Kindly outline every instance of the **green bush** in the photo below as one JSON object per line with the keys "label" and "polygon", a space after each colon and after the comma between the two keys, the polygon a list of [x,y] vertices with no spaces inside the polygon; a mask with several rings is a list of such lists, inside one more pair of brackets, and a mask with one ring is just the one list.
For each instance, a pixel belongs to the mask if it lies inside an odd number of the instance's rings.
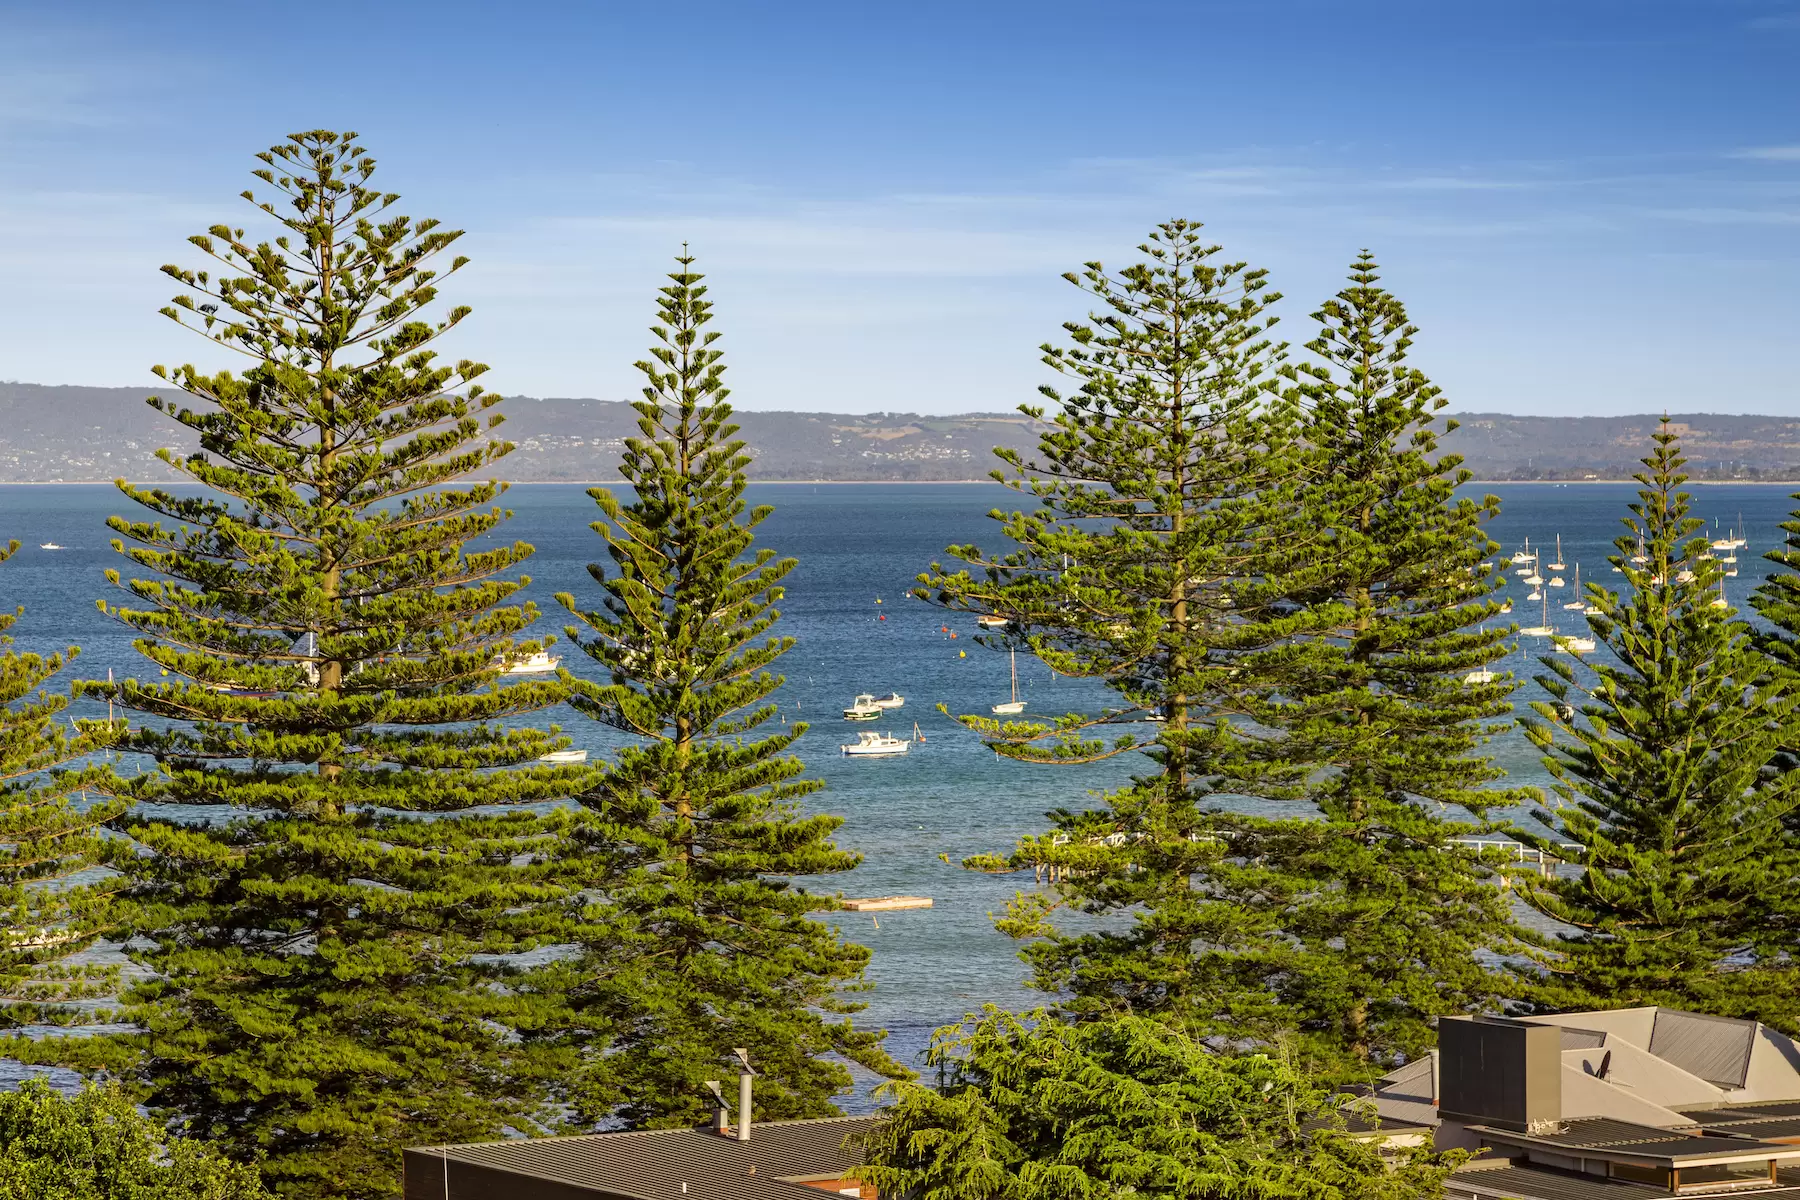
{"label": "green bush", "polygon": [[231,1162],[202,1142],[175,1135],[143,1113],[115,1086],[88,1087],[76,1096],[64,1096],[40,1080],[31,1080],[16,1092],[0,1093],[0,1200],[259,1200],[267,1195],[254,1168]]}

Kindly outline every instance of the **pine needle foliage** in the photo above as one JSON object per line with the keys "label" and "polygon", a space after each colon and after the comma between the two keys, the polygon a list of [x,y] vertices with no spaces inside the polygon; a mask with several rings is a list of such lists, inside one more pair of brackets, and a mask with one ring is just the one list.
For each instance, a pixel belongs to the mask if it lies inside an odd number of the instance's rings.
{"label": "pine needle foliage", "polygon": [[1508,901],[1475,853],[1457,842],[1495,828],[1479,816],[1491,806],[1524,804],[1536,792],[1492,787],[1504,774],[1481,749],[1508,726],[1513,677],[1487,669],[1509,651],[1509,630],[1492,595],[1499,580],[1484,524],[1498,514],[1499,500],[1457,497],[1469,475],[1455,455],[1438,455],[1431,420],[1448,401],[1406,357],[1417,330],[1365,251],[1352,265],[1348,285],[1313,315],[1321,330],[1292,374],[1306,408],[1304,443],[1317,460],[1298,496],[1300,524],[1320,530],[1317,561],[1285,636],[1255,661],[1259,687],[1237,692],[1255,735],[1241,741],[1243,763],[1218,782],[1219,789],[1296,805],[1293,816],[1247,816],[1222,803],[1209,830],[1227,852],[1202,868],[1203,890],[1229,914],[1198,962],[1207,1007],[1187,1014],[1188,1028],[1225,1036],[1292,1037],[1294,1048],[1336,1074],[1365,1077],[1430,1050],[1436,1016],[1497,1008],[1510,980],[1495,958],[1518,946]]}
{"label": "pine needle foliage", "polygon": [[271,1189],[287,1197],[397,1196],[402,1145],[488,1138],[529,1125],[544,1084],[512,1030],[533,1022],[527,999],[503,987],[505,955],[529,945],[513,924],[558,892],[514,861],[541,848],[551,831],[521,806],[565,796],[580,773],[528,764],[560,744],[551,732],[506,724],[563,699],[558,680],[501,686],[501,665],[542,645],[516,640],[537,614],[512,599],[529,579],[505,576],[532,552],[518,541],[468,550],[503,522],[498,482],[459,482],[507,453],[479,362],[439,363],[433,344],[465,320],[466,306],[431,317],[457,231],[394,214],[398,196],[373,187],[374,160],[350,133],[296,133],[257,158],[267,198],[243,194],[275,228],[270,241],[222,224],[190,240],[212,269],[163,268],[184,290],[163,313],[248,363],[243,373],[155,368],[198,405],[151,401],[199,440],[193,455],[161,454],[200,491],[118,486],[152,515],[111,520],[119,549],[139,572],[103,610],[129,627],[159,677],[123,682],[108,694],[140,719],[125,745],[158,767],[120,783],[119,795],[143,806],[121,824],[139,851],[121,858],[132,904],[132,959],[154,975],[123,994],[124,1012],[142,1031],[121,1040],[131,1059],[113,1063],[150,1106],[188,1118],[198,1134],[244,1158],[260,1153]]}
{"label": "pine needle foliage", "polygon": [[1795,876],[1795,854],[1782,829],[1800,801],[1800,776],[1775,768],[1782,749],[1796,744],[1799,696],[1791,674],[1771,670],[1750,628],[1722,603],[1721,569],[1690,510],[1678,440],[1665,418],[1637,480],[1641,486],[1611,560],[1631,589],[1623,596],[1591,583],[1587,597],[1601,612],[1588,621],[1602,652],[1585,663],[1550,654],[1540,681],[1549,693],[1526,726],[1555,781],[1556,806],[1536,814],[1552,833],[1522,836],[1570,860],[1577,870],[1520,878],[1519,895],[1540,912],[1570,928],[1540,946],[1530,999],[1541,1009],[1661,1005],[1760,1020],[1793,1032],[1794,972],[1759,961],[1756,952],[1770,909]]}
{"label": "pine needle foliage", "polygon": [[[1280,637],[1291,615],[1274,560],[1298,549],[1288,517],[1303,459],[1297,446],[1295,410],[1278,388],[1285,348],[1272,340],[1266,272],[1223,260],[1191,221],[1160,225],[1140,248],[1145,260],[1112,273],[1097,262],[1066,276],[1098,306],[1087,321],[1066,324],[1070,345],[1045,345],[1044,362],[1076,384],[1072,390],[1040,389],[1057,406],[1035,456],[997,450],[1006,467],[993,477],[1036,504],[1029,510],[990,513],[1014,548],[993,554],[971,545],[949,547],[956,569],[934,563],[913,594],[954,611],[999,614],[1010,621],[1005,640],[1035,653],[1061,675],[1100,679],[1126,701],[1118,710],[1046,720],[961,717],[1002,755],[1035,763],[1082,764],[1136,750],[1156,766],[1094,809],[1053,811],[1049,832],[1025,839],[1008,857],[976,856],[965,864],[983,870],[1047,869],[1063,881],[1058,891],[1021,894],[997,925],[1023,941],[1036,988],[1067,995],[1072,1011],[1180,1014],[1198,1006],[1197,948],[1220,937],[1224,912],[1194,882],[1222,856],[1223,843],[1207,834],[1207,803],[1222,775],[1241,759],[1245,728],[1232,720],[1254,656]],[[1056,909],[1064,907],[1089,916],[1125,918],[1101,929],[1067,930],[1057,924]],[[1026,415],[1046,420],[1045,408],[1026,405]]]}
{"label": "pine needle foliage", "polygon": [[[123,802],[84,795],[81,789],[103,783],[103,769],[72,765],[111,741],[112,727],[105,721],[83,720],[70,732],[61,722],[71,697],[42,690],[80,651],[75,647],[48,656],[17,651],[10,633],[22,611],[0,612],[0,917],[0,1027],[88,1024],[107,1015],[91,1002],[110,996],[116,990],[117,971],[76,960],[109,931],[115,879],[99,870],[108,855],[104,825],[123,811]],[[19,545],[15,540],[0,549],[0,564],[15,555]]]}
{"label": "pine needle foliage", "polygon": [[570,701],[578,711],[629,738],[581,802],[585,816],[569,842],[582,886],[598,897],[579,922],[580,958],[548,968],[543,980],[572,1004],[568,1037],[585,1046],[588,1069],[572,1099],[581,1120],[662,1126],[698,1123],[712,1110],[702,1081],[719,1076],[734,1047],[746,1048],[759,1074],[756,1118],[810,1117],[834,1112],[830,1098],[852,1082],[839,1057],[890,1075],[901,1072],[880,1049],[883,1033],[855,1028],[844,991],[858,987],[870,954],[813,915],[836,909],[837,899],[795,886],[791,878],[848,871],[861,860],[830,841],[842,818],[803,811],[798,802],[822,787],[790,752],[806,725],[770,726],[782,677],[770,670],[794,640],[774,633],[783,581],[796,562],[754,542],[772,507],[746,505],[745,444],[736,436],[707,289],[685,249],[660,296],[651,357],[636,364],[647,381],[620,471],[632,490],[628,504],[605,487],[590,490],[604,518],[593,523],[610,561],[589,566],[602,603],[583,609],[571,593],[557,597],[579,621],[567,634],[605,672],[607,683],[578,681]]}
{"label": "pine needle foliage", "polygon": [[1093,1200],[1129,1195],[1187,1200],[1421,1200],[1441,1194],[1444,1178],[1466,1155],[1419,1148],[1394,1151],[1346,1134],[1343,1101],[1278,1056],[1223,1056],[1149,1018],[1126,1016],[1069,1024],[1039,1012],[1019,1016],[990,1007],[977,1017],[939,1031],[928,1056],[939,1072],[938,1087],[895,1083],[886,1120],[868,1134],[861,1177],[887,1195],[908,1195],[923,1200],[1032,1200],[1047,1196]]}

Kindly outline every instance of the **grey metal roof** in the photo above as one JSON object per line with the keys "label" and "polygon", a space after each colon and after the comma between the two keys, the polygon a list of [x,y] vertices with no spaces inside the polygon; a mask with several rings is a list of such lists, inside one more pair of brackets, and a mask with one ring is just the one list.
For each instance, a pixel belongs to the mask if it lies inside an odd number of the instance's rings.
{"label": "grey metal roof", "polygon": [[1800,1117],[1800,1101],[1758,1102],[1746,1104],[1678,1110],[1697,1122],[1711,1125],[1776,1118]]}
{"label": "grey metal roof", "polygon": [[[1666,1190],[1594,1176],[1526,1166],[1489,1167],[1479,1163],[1452,1173],[1445,1182],[1445,1194],[1457,1200],[1466,1197],[1476,1200],[1665,1200],[1673,1194]],[[1783,1186],[1752,1192],[1758,1200],[1800,1200],[1800,1187],[1789,1172],[1779,1172]]]}
{"label": "grey metal roof", "polygon": [[651,1200],[801,1200],[819,1200],[821,1192],[782,1177],[837,1178],[861,1163],[861,1152],[845,1146],[846,1139],[872,1128],[879,1118],[866,1116],[771,1122],[755,1125],[750,1142],[718,1135],[709,1128],[620,1132],[556,1138],[540,1138],[409,1149],[407,1159],[425,1166],[442,1159],[568,1185],[600,1195]]}
{"label": "grey metal roof", "polygon": [[1559,1131],[1527,1134],[1475,1124],[1467,1127],[1488,1139],[1510,1145],[1533,1146],[1588,1152],[1591,1157],[1650,1158],[1675,1164],[1683,1161],[1731,1156],[1748,1160],[1780,1154],[1793,1154],[1795,1146],[1766,1143],[1735,1136],[1711,1136],[1687,1134],[1679,1131],[1604,1118],[1588,1118],[1564,1122]]}
{"label": "grey metal roof", "polygon": [[1757,1027],[1756,1022],[1687,1012],[1658,1007],[1648,1048],[1651,1053],[1706,1081],[1725,1087],[1742,1087],[1746,1080]]}
{"label": "grey metal roof", "polygon": [[1602,1031],[1577,1028],[1569,1026],[1562,1026],[1561,1049],[1566,1050],[1599,1048],[1605,1044],[1607,1035]]}

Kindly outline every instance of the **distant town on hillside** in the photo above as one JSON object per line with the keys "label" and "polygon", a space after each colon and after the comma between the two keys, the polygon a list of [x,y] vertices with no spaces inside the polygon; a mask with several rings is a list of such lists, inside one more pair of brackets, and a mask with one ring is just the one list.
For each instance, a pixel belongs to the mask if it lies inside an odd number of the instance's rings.
{"label": "distant town on hillside", "polygon": [[[992,452],[997,445],[1025,450],[1035,445],[1039,426],[1015,411],[933,416],[906,413],[848,414],[739,410],[737,417],[754,458],[752,478],[773,481],[948,481],[984,479],[996,465]],[[0,382],[0,483],[100,481],[121,477],[145,482],[179,478],[153,455],[159,446],[188,451],[181,427],[143,403],[151,389],[56,386]],[[1456,415],[1460,426],[1441,440],[1441,450],[1461,454],[1476,479],[1497,481],[1628,479],[1647,450],[1656,415],[1552,418],[1477,413]],[[624,438],[635,433],[636,414],[625,401],[514,397],[505,402],[503,434],[518,445],[503,473],[518,482],[604,481],[615,478]],[[1800,481],[1800,419],[1742,415],[1677,415],[1675,427],[1697,480]]]}

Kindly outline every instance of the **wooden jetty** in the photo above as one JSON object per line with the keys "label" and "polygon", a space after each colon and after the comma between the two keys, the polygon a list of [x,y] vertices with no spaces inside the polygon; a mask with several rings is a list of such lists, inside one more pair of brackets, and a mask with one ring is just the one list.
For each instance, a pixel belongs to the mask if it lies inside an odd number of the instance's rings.
{"label": "wooden jetty", "polygon": [[845,909],[856,912],[876,912],[915,909],[929,909],[933,907],[933,900],[928,897],[898,895],[890,896],[842,900],[842,904]]}

